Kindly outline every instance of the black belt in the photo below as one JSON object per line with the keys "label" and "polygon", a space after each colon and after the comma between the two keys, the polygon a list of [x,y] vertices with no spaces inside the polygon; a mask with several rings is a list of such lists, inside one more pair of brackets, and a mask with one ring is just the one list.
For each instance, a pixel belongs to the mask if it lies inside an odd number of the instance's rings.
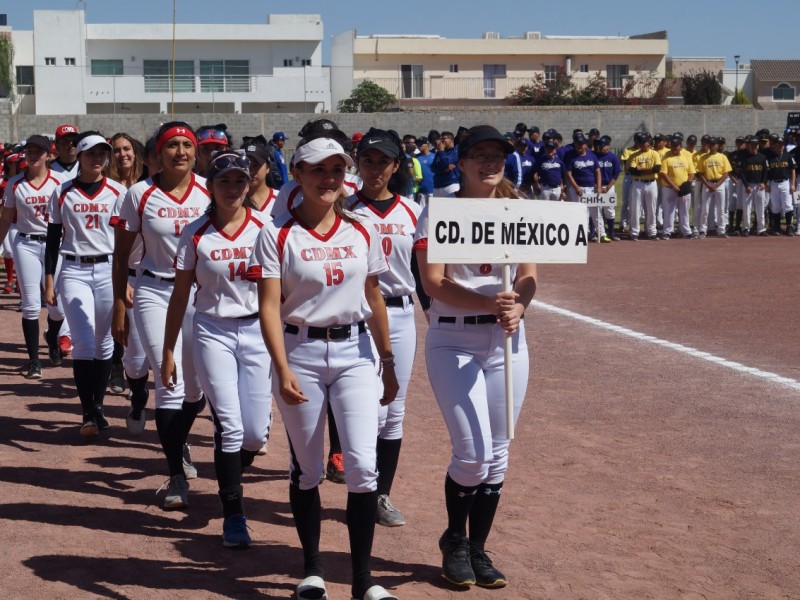
{"label": "black belt", "polygon": [[716,180],[707,180],[709,184],[710,183],[717,183],[721,180],[718,179]]}
{"label": "black belt", "polygon": [[108,263],[109,259],[108,255],[83,256],[79,257],[72,255],[64,255],[64,259],[68,261],[79,262],[83,264],[87,264]]}
{"label": "black belt", "polygon": [[[338,340],[351,337],[352,325],[338,325],[326,328],[310,326],[307,327],[307,337],[315,339]],[[298,334],[300,330],[299,326],[287,323],[284,329],[285,332],[291,334]],[[357,322],[359,335],[366,332],[366,327],[364,321]]]}
{"label": "black belt", "polygon": [[24,238],[26,238],[34,241],[45,242],[48,236],[44,235],[34,234],[29,234],[20,232],[18,235]]}
{"label": "black belt", "polygon": [[136,278],[137,276],[137,272],[135,269],[129,268],[128,271],[128,276],[131,277]]}
{"label": "black belt", "polygon": [[146,269],[142,271],[142,274],[151,278],[166,282],[174,282],[176,277],[163,277],[155,274],[150,271]]}
{"label": "black belt", "polygon": [[654,178],[650,179],[646,178],[635,177],[633,178],[635,181],[644,182],[646,183],[656,181],[656,179]]}
{"label": "black belt", "polygon": [[782,179],[773,179],[769,180],[770,182],[777,183],[781,183],[789,180],[787,179],[789,178],[784,178]]}
{"label": "black belt", "polygon": [[384,297],[386,306],[399,307],[404,307],[404,299],[408,298],[408,303],[412,305],[414,304],[413,297],[410,295],[406,296]]}
{"label": "black belt", "polygon": [[[478,325],[487,324],[495,324],[498,318],[494,315],[476,315],[474,316],[467,316],[463,317],[464,324],[474,324]],[[459,317],[440,316],[437,321],[440,323],[456,323]]]}
{"label": "black belt", "polygon": [[258,312],[238,317],[234,317],[239,320],[251,319],[255,319],[259,317],[259,313]]}

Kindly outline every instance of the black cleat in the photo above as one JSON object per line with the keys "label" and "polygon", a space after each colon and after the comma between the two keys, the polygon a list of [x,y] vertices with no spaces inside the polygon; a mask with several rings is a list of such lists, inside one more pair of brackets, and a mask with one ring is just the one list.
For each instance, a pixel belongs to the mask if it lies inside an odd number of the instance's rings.
{"label": "black cleat", "polygon": [[477,586],[487,588],[501,588],[506,586],[508,582],[504,574],[496,568],[494,566],[489,558],[484,551],[471,546],[470,549],[470,559],[472,568],[474,572]]}
{"label": "black cleat", "polygon": [[468,539],[458,533],[445,530],[439,541],[439,546],[443,556],[442,571],[442,577],[453,585],[467,587],[476,583],[476,576],[470,560],[470,548]]}

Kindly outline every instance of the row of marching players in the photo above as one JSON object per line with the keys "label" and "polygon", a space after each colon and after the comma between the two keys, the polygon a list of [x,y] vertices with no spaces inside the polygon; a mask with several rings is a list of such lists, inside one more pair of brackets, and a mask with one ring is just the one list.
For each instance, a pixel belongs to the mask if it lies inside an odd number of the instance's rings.
{"label": "row of marching players", "polygon": [[[529,366],[523,316],[536,291],[536,265],[512,264],[512,289],[504,289],[501,265],[439,264],[427,263],[428,211],[399,193],[409,187],[402,142],[394,132],[372,129],[358,141],[357,166],[341,144],[349,138],[330,120],[320,119],[304,126],[291,165],[293,178],[277,194],[264,183],[266,156],[257,143],[235,151],[224,146],[208,157],[203,177],[195,169],[204,140],[221,138],[178,121],[164,124],[144,147],[149,177],[127,186],[105,176],[113,146],[100,133],[89,131],[75,136],[77,174],[71,179],[56,178],[47,166],[49,139],[34,135],[25,143],[26,170],[8,180],[0,224],[0,241],[16,219],[17,246],[35,245],[48,306],[62,309],[72,329],[74,379],[81,405],[81,437],[94,440],[109,424],[101,408],[115,340],[125,347],[124,364],[132,395],[127,427],[136,434],[145,429],[148,368],[155,372],[155,423],[169,474],[164,509],[187,509],[190,500],[184,446],[196,417],[208,402],[214,424],[214,462],[223,514],[223,545],[234,548],[250,547],[243,500],[242,474],[267,442],[275,399],[290,443],[289,499],[304,559],[304,573],[296,587],[296,598],[324,598],[327,594],[319,545],[321,514],[319,485],[324,476],[324,425],[330,409],[342,450],[352,568],[352,597],[373,600],[397,598],[374,580],[370,568],[375,524],[402,526],[406,519],[389,499],[401,448],[406,395],[417,346],[414,293],[424,305],[428,326],[424,349],[430,382],[450,435],[452,452],[444,483],[447,526],[439,539],[443,577],[455,586],[505,587],[507,579],[484,551],[503,488],[510,444],[505,427],[504,344],[512,337],[513,416],[518,419],[526,392]],[[504,163],[514,147],[491,126],[475,126],[459,142],[460,191],[450,196],[514,198],[519,195],[504,176]]]}

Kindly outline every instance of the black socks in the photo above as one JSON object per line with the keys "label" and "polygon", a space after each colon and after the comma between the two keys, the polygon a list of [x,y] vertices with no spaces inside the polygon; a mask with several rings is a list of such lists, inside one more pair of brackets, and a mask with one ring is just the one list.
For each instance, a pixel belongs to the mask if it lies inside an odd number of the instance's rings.
{"label": "black socks", "polygon": [[485,542],[491,529],[498,505],[503,485],[503,482],[495,484],[481,484],[478,488],[469,516],[469,538],[471,546],[480,550],[483,550]]}
{"label": "black socks", "polygon": [[308,490],[301,490],[296,484],[290,484],[289,495],[293,516],[304,556],[304,577],[315,576],[323,577],[324,573],[322,566],[319,548],[321,525],[321,505],[318,486]]}
{"label": "black socks", "polygon": [[377,489],[378,495],[388,495],[390,494],[398,463],[402,439],[387,440],[378,438],[377,443],[377,459],[378,485]]}
{"label": "black socks", "polygon": [[468,518],[478,490],[480,486],[470,487],[462,486],[453,481],[448,474],[445,481],[445,499],[448,518],[448,529],[453,532],[457,532],[460,536],[466,536],[466,526]]}

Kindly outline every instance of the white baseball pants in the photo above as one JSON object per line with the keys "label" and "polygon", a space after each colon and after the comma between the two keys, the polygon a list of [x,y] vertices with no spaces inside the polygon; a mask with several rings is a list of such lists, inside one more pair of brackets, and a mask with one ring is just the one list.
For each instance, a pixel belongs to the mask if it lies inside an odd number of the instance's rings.
{"label": "white baseball pants", "polygon": [[[509,443],[506,430],[504,358],[504,343],[505,335],[500,327],[494,324],[478,325],[465,324],[458,318],[454,324],[431,322],[426,338],[426,361],[431,385],[449,432],[452,448],[452,455],[448,473],[457,484],[468,487],[502,482],[507,471]],[[524,334],[524,322],[513,336],[513,380],[514,422],[518,419],[526,392],[529,370],[528,352]]]}

